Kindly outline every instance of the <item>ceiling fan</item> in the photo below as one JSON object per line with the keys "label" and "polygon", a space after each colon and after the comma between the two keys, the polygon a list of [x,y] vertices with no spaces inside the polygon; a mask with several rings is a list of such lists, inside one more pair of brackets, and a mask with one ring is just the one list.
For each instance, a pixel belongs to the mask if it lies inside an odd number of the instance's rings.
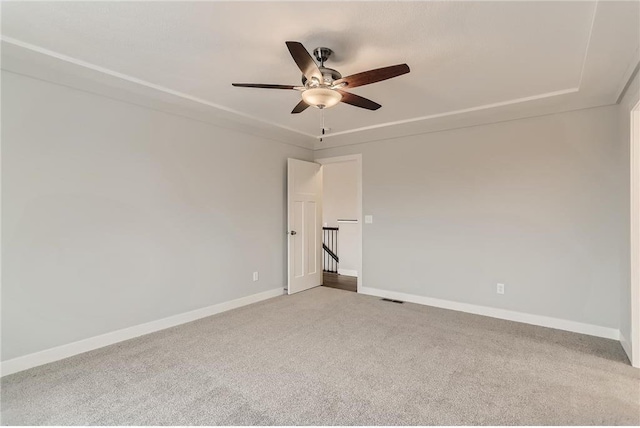
{"label": "ceiling fan", "polygon": [[333,53],[331,49],[323,47],[316,48],[313,53],[320,66],[316,64],[306,49],[301,43],[287,40],[286,44],[294,60],[302,72],[302,86],[271,84],[232,83],[233,86],[241,87],[296,90],[301,92],[302,99],[290,113],[295,114],[300,113],[311,106],[321,109],[332,107],[341,102],[370,110],[378,110],[382,105],[368,99],[342,90],[374,83],[409,73],[410,69],[406,63],[367,71],[344,77],[336,70],[325,67],[324,64]]}

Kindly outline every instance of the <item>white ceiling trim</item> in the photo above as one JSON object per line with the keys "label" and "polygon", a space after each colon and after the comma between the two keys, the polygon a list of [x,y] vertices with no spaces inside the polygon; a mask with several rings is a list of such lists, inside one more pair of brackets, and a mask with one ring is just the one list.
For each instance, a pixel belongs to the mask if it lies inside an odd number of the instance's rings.
{"label": "white ceiling trim", "polygon": [[201,98],[177,91],[122,73],[103,67],[38,46],[9,37],[0,34],[0,40],[7,43],[63,61],[82,67],[118,78],[168,94],[210,107],[214,108],[246,118],[293,132],[307,137],[316,138],[315,135],[306,133],[274,122],[269,121],[235,110]]}
{"label": "white ceiling trim", "polygon": [[[232,128],[266,138],[317,150],[331,146],[337,146],[391,138],[407,134],[431,132],[435,129],[450,129],[476,123],[490,123],[516,117],[526,117],[559,111],[565,111],[614,104],[640,63],[640,46],[627,40],[637,40],[637,32],[632,27],[634,12],[639,8],[615,7],[610,3],[595,0],[590,7],[580,9],[580,32],[568,40],[580,44],[582,51],[575,49],[571,51],[571,61],[559,64],[572,73],[562,73],[563,79],[550,81],[558,84],[537,86],[527,91],[507,91],[495,96],[470,98],[466,101],[433,106],[425,110],[413,110],[419,117],[412,116],[412,111],[371,120],[360,120],[344,124],[335,132],[321,136],[308,126],[301,129],[274,114],[263,116],[255,109],[246,113],[242,104],[226,98],[223,88],[218,92],[192,85],[181,86],[180,80],[175,81],[152,77],[148,70],[135,68],[116,71],[118,63],[102,62],[96,57],[82,55],[82,50],[62,54],[64,45],[47,45],[47,39],[28,39],[30,32],[24,32],[25,37],[20,36],[19,26],[14,29],[16,38],[0,35],[8,54],[3,51],[4,62],[3,69],[68,85],[121,99],[133,99],[141,105],[151,104],[159,110],[177,112],[185,116]],[[463,92],[455,93],[457,101],[463,100],[467,91],[475,89],[473,81],[468,81]],[[549,60],[566,57],[566,49],[554,51],[556,58],[550,53]],[[555,39],[546,38],[546,44],[555,43]],[[27,21],[29,14],[16,15]],[[208,100],[213,98],[231,107]],[[547,49],[545,45],[535,44],[539,48]],[[533,78],[531,73],[522,76]],[[326,144],[318,144],[321,138]]]}
{"label": "white ceiling trim", "polygon": [[640,62],[640,46],[634,53],[634,54],[628,65],[623,77],[618,86],[617,93],[617,104],[622,96],[635,70],[638,66]]}
{"label": "white ceiling trim", "polygon": [[515,99],[500,102],[481,105],[469,108],[451,111],[430,115],[389,122],[332,133],[324,135],[318,135],[314,137],[318,140],[325,140],[336,136],[345,135],[370,130],[411,123],[451,116],[511,105],[518,104],[525,102],[544,99],[579,92],[583,79],[596,18],[599,0],[595,2],[592,15],[580,72],[580,76],[576,87],[563,90],[556,91]]}
{"label": "white ceiling trim", "polygon": [[587,59],[591,43],[594,28],[595,24],[599,0],[597,0],[594,6],[593,11],[587,43],[585,49],[579,81],[578,86],[578,90],[582,85],[584,74],[585,68],[587,63]]}
{"label": "white ceiling trim", "polygon": [[593,10],[587,42],[583,58],[578,85],[577,87],[515,99],[463,109],[389,122],[322,135],[316,135],[304,132],[275,122],[262,119],[216,103],[159,85],[91,63],[7,36],[0,35],[0,40],[32,51],[118,78],[172,95],[246,118],[270,125],[318,140],[370,130],[423,121],[473,112],[488,109],[505,106],[578,92],[581,86],[597,13],[598,1],[596,1]]}
{"label": "white ceiling trim", "polygon": [[579,91],[578,87],[569,89],[551,92],[543,94],[511,100],[489,104],[474,107],[436,114],[414,118],[374,125],[338,132],[315,137],[318,139],[328,139],[332,137],[370,130],[405,124],[413,123],[433,119],[480,111],[500,107],[507,106],[537,100],[575,93]]}
{"label": "white ceiling trim", "polygon": [[[494,103],[463,109],[396,121],[389,122],[323,135],[315,135],[256,117],[201,98],[168,88],[122,73],[69,56],[7,36],[0,35],[1,41],[69,63],[121,79],[200,104],[283,129],[318,140],[322,139],[326,140],[333,137],[399,125],[418,122],[484,110],[569,94],[579,92],[579,87],[562,90]],[[587,44],[580,76],[581,82],[584,71],[588,50]],[[593,31],[593,21],[591,29]]]}

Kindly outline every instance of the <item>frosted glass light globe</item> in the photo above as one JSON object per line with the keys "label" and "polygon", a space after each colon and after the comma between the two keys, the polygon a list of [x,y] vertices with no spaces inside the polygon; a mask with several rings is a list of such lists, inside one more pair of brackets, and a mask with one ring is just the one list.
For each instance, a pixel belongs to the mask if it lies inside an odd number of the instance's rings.
{"label": "frosted glass light globe", "polygon": [[311,88],[307,89],[302,92],[302,100],[309,105],[320,109],[333,107],[341,101],[342,95],[338,92],[328,88],[319,87],[315,88]]}

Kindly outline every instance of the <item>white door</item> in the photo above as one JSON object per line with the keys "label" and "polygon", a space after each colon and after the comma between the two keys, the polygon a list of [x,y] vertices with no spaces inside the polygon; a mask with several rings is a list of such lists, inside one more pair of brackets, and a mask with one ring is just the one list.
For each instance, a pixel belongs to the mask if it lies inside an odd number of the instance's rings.
{"label": "white door", "polygon": [[288,158],[288,295],[322,285],[322,265],[321,261],[322,253],[322,173],[320,164]]}

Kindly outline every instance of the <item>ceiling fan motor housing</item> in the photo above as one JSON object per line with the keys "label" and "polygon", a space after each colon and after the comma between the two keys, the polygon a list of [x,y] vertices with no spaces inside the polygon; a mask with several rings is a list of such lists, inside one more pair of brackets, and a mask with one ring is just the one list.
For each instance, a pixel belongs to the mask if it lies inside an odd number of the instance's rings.
{"label": "ceiling fan motor housing", "polygon": [[[331,49],[324,47],[319,47],[314,49],[313,53],[315,58],[321,64],[318,68],[323,76],[324,84],[323,86],[331,86],[333,82],[342,78],[342,76],[337,70],[325,67],[324,66],[324,62],[326,62],[333,53]],[[319,86],[317,83],[310,82],[307,84],[308,80],[303,73],[302,78],[302,82],[307,88]]]}
{"label": "ceiling fan motor housing", "polygon": [[[337,70],[329,68],[323,67],[318,67],[323,77],[324,85],[331,86],[333,82],[342,78],[342,76]],[[303,85],[307,87],[312,86],[311,83],[307,86],[308,79],[302,74],[302,81]],[[312,85],[315,86],[317,85]]]}

